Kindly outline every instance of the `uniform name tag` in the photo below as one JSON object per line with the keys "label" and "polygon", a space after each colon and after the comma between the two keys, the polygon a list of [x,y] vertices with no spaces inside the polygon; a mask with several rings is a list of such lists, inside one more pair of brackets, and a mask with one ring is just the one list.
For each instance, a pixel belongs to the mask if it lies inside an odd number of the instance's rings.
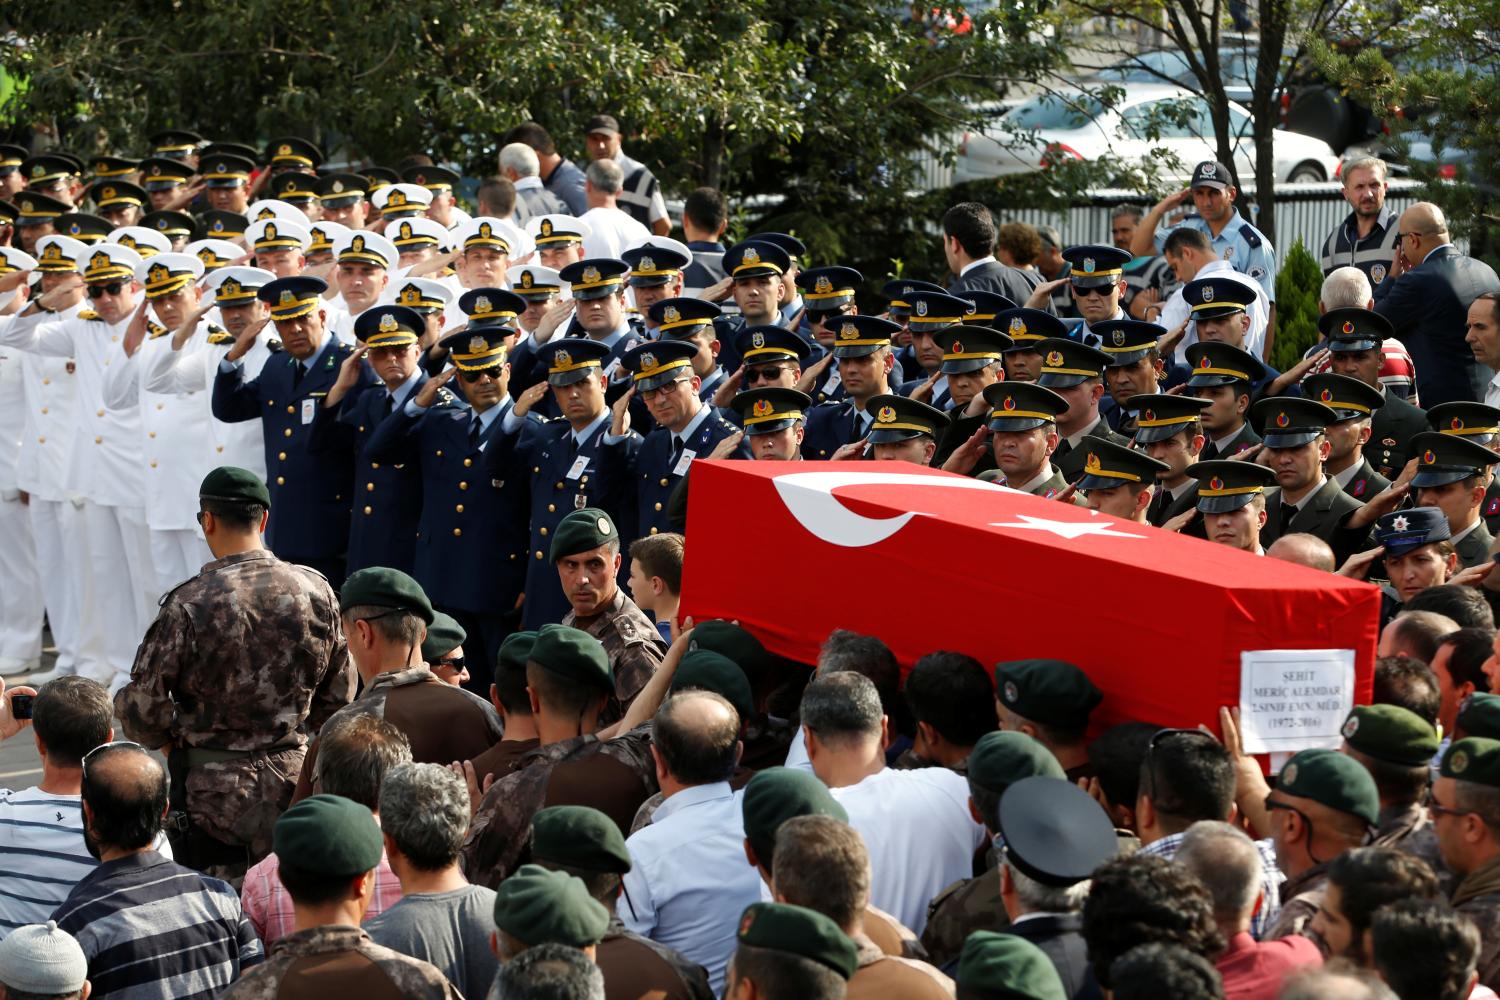
{"label": "uniform name tag", "polygon": [[691,463],[696,458],[696,452],[691,449],[684,449],[682,456],[672,471],[672,475],[680,476],[686,473]]}
{"label": "uniform name tag", "polygon": [[301,424],[306,425],[313,423],[316,413],[316,401],[312,399],[305,399],[301,401]]}
{"label": "uniform name tag", "polygon": [[621,357],[615,357],[603,370],[603,374],[607,377],[612,377],[620,367],[621,361]]}
{"label": "uniform name tag", "polygon": [[587,456],[578,456],[568,471],[565,478],[569,480],[577,480],[587,468],[589,460]]}
{"label": "uniform name tag", "polygon": [[829,375],[822,388],[822,392],[831,394],[841,385],[841,377],[836,363],[829,367]]}

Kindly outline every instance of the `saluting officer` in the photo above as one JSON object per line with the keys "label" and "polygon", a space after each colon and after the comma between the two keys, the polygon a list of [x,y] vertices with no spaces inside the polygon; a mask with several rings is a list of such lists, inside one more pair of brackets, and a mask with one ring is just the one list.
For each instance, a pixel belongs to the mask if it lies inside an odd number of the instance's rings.
{"label": "saluting officer", "polygon": [[1036,382],[1040,374],[1043,358],[1039,346],[1044,340],[1067,337],[1067,325],[1057,317],[1038,309],[1023,308],[1002,311],[996,315],[993,325],[1002,330],[1011,338],[1012,346],[1004,352],[1003,362],[1007,381]]}
{"label": "saluting officer", "polygon": [[873,316],[849,315],[840,320],[832,353],[846,396],[842,401],[818,404],[808,414],[807,431],[803,446],[804,457],[815,460],[833,458],[841,447],[863,440],[868,433],[874,416],[868,409],[869,399],[890,392],[895,360],[892,338],[899,328],[895,323]]}
{"label": "saluting officer", "polygon": [[1038,345],[1043,354],[1043,361],[1038,380],[1039,385],[1053,390],[1068,403],[1068,408],[1057,416],[1057,430],[1061,439],[1051,460],[1069,483],[1076,480],[1084,465],[1086,438],[1097,438],[1125,445],[1127,439],[1114,432],[1098,411],[1103,392],[1103,374],[1110,356],[1095,348],[1073,340],[1049,339]]}
{"label": "saluting officer", "polygon": [[[321,296],[328,286],[321,279],[300,276],[269,281],[257,294],[268,306],[284,351],[267,360],[257,377],[247,380],[242,359],[256,344],[257,324],[248,325],[220,362],[213,388],[212,415],[228,423],[261,419],[272,511],[267,533],[268,544],[279,557],[317,569],[337,587],[343,582],[350,517],[353,453],[350,441],[335,454],[314,454],[310,448],[312,429],[320,405],[338,378],[341,364],[354,350],[329,334]],[[374,377],[362,371],[360,385],[370,384]]]}
{"label": "saluting officer", "polygon": [[1188,523],[1201,514],[1203,533],[1207,540],[1259,555],[1265,555],[1260,533],[1267,520],[1265,490],[1275,482],[1275,474],[1269,469],[1254,463],[1235,460],[1219,459],[1199,462],[1188,467],[1187,473],[1198,481],[1196,509]]}
{"label": "saluting officer", "polygon": [[[546,380],[520,393],[486,452],[486,468],[493,478],[530,483],[530,531],[522,621],[525,630],[560,621],[571,610],[548,552],[561,521],[572,511],[591,507],[609,509],[618,507],[629,482],[610,483],[602,474],[598,455],[611,417],[605,398],[606,381],[602,366],[610,350],[602,343],[585,338],[560,338],[541,346],[538,357],[547,372]],[[538,404],[549,393],[563,416],[546,421],[534,415]]]}
{"label": "saluting officer", "polygon": [[795,278],[805,304],[804,314],[808,333],[814,343],[814,353],[820,356],[830,348],[834,339],[834,333],[841,316],[858,313],[854,292],[863,282],[863,276],[855,269],[842,266],[831,265],[800,271]]}
{"label": "saluting officer", "polygon": [[735,396],[732,406],[739,415],[752,459],[760,460],[791,461],[800,460],[806,413],[812,406],[810,398],[795,389],[776,386],[766,386],[745,391]]}
{"label": "saluting officer", "polygon": [[698,396],[706,403],[713,403],[716,395],[727,383],[726,371],[719,363],[721,348],[714,323],[722,312],[716,304],[699,299],[677,297],[659,300],[647,309],[648,327],[654,324],[659,339],[681,341],[693,345],[696,351],[691,366],[699,381]]}
{"label": "saluting officer", "polygon": [[949,471],[976,476],[983,480],[1001,483],[1019,491],[1050,498],[1063,490],[1067,483],[1049,460],[1058,445],[1057,416],[1067,409],[1067,401],[1054,392],[1032,382],[998,382],[986,388],[982,397],[988,408],[987,414],[956,419],[948,430],[954,441],[940,445],[952,453],[943,467]]}
{"label": "saluting officer", "polygon": [[368,207],[366,199],[367,184],[365,178],[355,173],[334,173],[319,179],[315,186],[320,206],[320,221],[331,222],[353,229],[361,229],[365,226]]}
{"label": "saluting officer", "polygon": [[1348,495],[1364,503],[1390,486],[1390,481],[1374,470],[1363,451],[1370,438],[1372,415],[1383,406],[1386,397],[1358,379],[1330,373],[1309,375],[1301,385],[1305,396],[1323,403],[1334,410],[1339,419],[1326,428],[1331,450],[1324,463],[1324,472],[1336,481]]}
{"label": "saluting officer", "polygon": [[1171,470],[1168,465],[1130,447],[1105,440],[1085,441],[1087,455],[1082,476],[1075,484],[1079,492],[1084,493],[1087,508],[1127,520],[1148,523],[1148,509],[1155,494],[1158,476]]}
{"label": "saluting officer", "polygon": [[[683,269],[692,262],[692,252],[683,244],[670,238],[653,236],[637,246],[623,251],[620,256],[631,267],[627,283],[632,292],[636,312],[646,317],[650,308],[661,300],[681,296],[683,289]],[[646,334],[654,340],[659,334],[649,317],[646,321]]]}
{"label": "saluting officer", "polygon": [[1128,437],[1135,431],[1136,414],[1128,409],[1127,402],[1132,396],[1157,393],[1159,383],[1166,377],[1158,346],[1159,339],[1168,332],[1156,324],[1127,319],[1106,321],[1096,325],[1095,330],[1101,338],[1100,348],[1108,358],[1105,381],[1109,399],[1102,409],[1112,429]]}
{"label": "saluting officer", "polygon": [[[1003,353],[1014,345],[1008,335],[987,326],[962,324],[941,330],[936,339],[943,353],[942,371],[947,379],[951,403],[948,413],[952,419],[959,420],[968,415],[971,402],[982,395],[984,389],[1003,379]],[[938,449],[931,463],[940,467],[962,441],[940,432]],[[974,403],[975,417],[983,403]]]}
{"label": "saluting officer", "polygon": [[932,383],[927,400],[941,410],[946,410],[950,403],[947,378],[941,367],[943,351],[936,338],[939,331],[965,322],[966,316],[973,307],[970,301],[947,294],[918,291],[910,296],[912,308],[907,324],[911,337],[910,347],[921,370],[917,377],[899,385],[895,391],[903,395],[911,395],[928,382]]}
{"label": "saluting officer", "polygon": [[[737,352],[741,359],[742,385],[733,385],[734,390],[750,390],[766,387],[796,388],[813,349],[805,340],[793,332],[777,326],[756,326],[741,329],[735,338]],[[812,398],[816,402],[828,401],[821,392]],[[841,387],[837,392],[842,395]]]}
{"label": "saluting officer", "polygon": [[[897,362],[902,372],[901,381],[907,381],[922,376],[922,370],[911,347],[911,336],[907,327],[912,309],[910,297],[918,291],[945,293],[945,287],[933,283],[911,279],[893,279],[882,285],[880,296],[887,300],[888,306],[885,317],[901,326],[903,330],[893,338],[897,348]],[[826,334],[831,345],[832,332]]]}
{"label": "saluting officer", "polygon": [[[1493,448],[1497,434],[1500,434],[1500,408],[1473,401],[1452,401],[1436,405],[1425,413],[1432,429],[1444,433],[1464,437],[1488,448]],[[1492,476],[1486,493],[1482,514],[1491,533],[1500,532],[1500,478]]]}
{"label": "saluting officer", "polygon": [[872,398],[869,404],[875,415],[868,436],[873,458],[878,461],[897,460],[925,466],[930,465],[937,446],[937,437],[950,422],[947,414],[925,403],[894,394],[883,394]]}
{"label": "saluting officer", "polygon": [[1412,456],[1411,437],[1428,429],[1428,421],[1422,410],[1397,394],[1389,392],[1379,378],[1383,360],[1382,343],[1395,335],[1388,318],[1370,310],[1355,308],[1332,309],[1319,317],[1319,329],[1326,336],[1332,372],[1356,378],[1382,394],[1386,401],[1371,418],[1371,435],[1368,451],[1373,466],[1384,477],[1395,478]]}
{"label": "saluting officer", "polygon": [[[454,367],[431,379],[377,428],[364,453],[371,461],[418,464],[422,478],[422,501],[414,574],[436,607],[456,619],[470,638],[483,646],[485,663],[493,663],[505,635],[511,630],[526,573],[525,477],[496,478],[486,469],[484,453],[515,403],[509,396],[506,349],[512,330],[496,318],[493,299],[508,294],[498,289],[473,289],[459,301],[470,320],[466,328],[443,339],[439,345],[449,351]],[[463,400],[444,387],[456,371]],[[487,689],[488,678],[480,674],[473,683]]]}
{"label": "saluting officer", "polygon": [[1358,538],[1343,538],[1345,521],[1364,504],[1345,493],[1339,484],[1324,474],[1322,463],[1330,449],[1325,429],[1339,418],[1329,406],[1315,400],[1295,397],[1278,397],[1262,400],[1252,407],[1252,416],[1264,426],[1264,446],[1268,454],[1268,464],[1276,476],[1278,487],[1266,493],[1267,519],[1260,536],[1262,544],[1268,547],[1283,535],[1298,532],[1312,533],[1330,544],[1340,561],[1362,548],[1367,532],[1361,532]]}
{"label": "saluting officer", "polygon": [[1152,394],[1130,397],[1126,406],[1136,414],[1136,429],[1133,441],[1136,449],[1167,466],[1166,470],[1157,473],[1157,489],[1147,513],[1147,522],[1159,528],[1175,517],[1196,507],[1198,481],[1187,474],[1187,468],[1197,461],[1204,444],[1201,414],[1209,405],[1208,401],[1185,395]]}
{"label": "saluting officer", "polygon": [[1253,395],[1255,383],[1264,377],[1265,367],[1247,352],[1228,344],[1216,342],[1204,342],[1189,346],[1185,353],[1193,373],[1186,382],[1185,393],[1210,402],[1200,417],[1206,438],[1200,460],[1210,461],[1222,458],[1234,458],[1258,445],[1261,440],[1246,420]]}
{"label": "saluting officer", "polygon": [[1130,253],[1112,246],[1084,244],[1062,250],[1062,256],[1070,266],[1067,276],[1067,287],[1081,319],[1071,324],[1069,337],[1095,347],[1102,345],[1103,337],[1097,326],[1105,321],[1128,319],[1121,305],[1126,288],[1124,266],[1132,258]]}
{"label": "saluting officer", "polygon": [[1464,568],[1488,561],[1493,540],[1481,514],[1487,484],[1495,464],[1500,461],[1500,454],[1465,437],[1428,431],[1414,436],[1409,445],[1418,457],[1417,471],[1410,484],[1417,506],[1440,508],[1448,518],[1452,540]]}

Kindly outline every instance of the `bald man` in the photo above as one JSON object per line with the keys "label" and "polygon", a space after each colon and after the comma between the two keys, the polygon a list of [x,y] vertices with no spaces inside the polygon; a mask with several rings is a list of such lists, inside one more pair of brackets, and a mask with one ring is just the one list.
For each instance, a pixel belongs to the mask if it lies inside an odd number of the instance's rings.
{"label": "bald man", "polygon": [[1278,538],[1266,551],[1266,557],[1302,565],[1327,572],[1334,572],[1336,568],[1334,553],[1328,544],[1317,536],[1303,532],[1296,532]]}
{"label": "bald man", "polygon": [[1374,288],[1375,310],[1391,321],[1396,337],[1406,345],[1415,363],[1418,394],[1426,408],[1454,400],[1481,399],[1493,372],[1478,365],[1466,341],[1468,306],[1482,293],[1500,291],[1500,277],[1488,264],[1460,253],[1452,243],[1444,213],[1433,203],[1419,202],[1404,210],[1398,222],[1400,238],[1386,278]]}

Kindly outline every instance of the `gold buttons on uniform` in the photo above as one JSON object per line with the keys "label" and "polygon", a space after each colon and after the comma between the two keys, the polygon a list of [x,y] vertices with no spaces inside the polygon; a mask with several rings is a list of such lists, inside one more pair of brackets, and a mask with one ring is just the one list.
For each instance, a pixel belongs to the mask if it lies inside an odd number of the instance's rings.
{"label": "gold buttons on uniform", "polygon": [[41,381],[43,385],[50,385],[51,381],[50,378],[45,378]]}
{"label": "gold buttons on uniform", "polygon": [[650,535],[655,535],[659,533],[659,529],[653,526],[650,530]]}
{"label": "gold buttons on uniform", "polygon": [[284,436],[290,438],[292,435],[292,429],[287,427],[284,431]]}
{"label": "gold buttons on uniform", "polygon": [[455,507],[455,512],[461,514],[464,512],[464,504],[456,504]]}
{"label": "gold buttons on uniform", "polygon": [[464,468],[471,467],[473,463],[472,464],[472,459],[466,458],[463,461]]}
{"label": "gold buttons on uniform", "polygon": [[664,487],[669,485],[669,478],[664,477],[660,481],[660,485]]}
{"label": "gold buttons on uniform", "polygon": [[156,407],[158,411],[160,411],[164,409],[164,404],[162,403],[158,403]]}
{"label": "gold buttons on uniform", "polygon": [[154,430],[148,433],[148,437],[152,439],[156,438],[157,434]]}
{"label": "gold buttons on uniform", "polygon": [[38,444],[45,444],[46,438],[43,436],[38,438]]}
{"label": "gold buttons on uniform", "polygon": [[218,445],[215,449],[217,453],[222,453],[224,449],[222,445]]}
{"label": "gold buttons on uniform", "polygon": [[538,530],[542,537],[547,537],[549,533],[548,529],[546,527],[542,527]]}
{"label": "gold buttons on uniform", "polygon": [[40,412],[45,416],[49,411],[47,407],[41,407]]}
{"label": "gold buttons on uniform", "polygon": [[285,478],[278,476],[276,481],[278,485],[285,485]]}
{"label": "gold buttons on uniform", "polygon": [[371,462],[371,468],[377,470],[381,467],[378,462]]}
{"label": "gold buttons on uniform", "polygon": [[102,418],[105,414],[105,409],[100,409],[96,412],[96,416]]}
{"label": "gold buttons on uniform", "polygon": [[364,425],[358,425],[358,433],[364,433],[366,429]]}
{"label": "gold buttons on uniform", "polygon": [[295,414],[295,407],[289,404],[286,409],[288,414]]}
{"label": "gold buttons on uniform", "polygon": [[366,506],[362,509],[365,515],[370,515],[372,512],[372,506]]}
{"label": "gold buttons on uniform", "polygon": [[287,453],[281,451],[278,455],[278,460],[283,461],[287,460]]}
{"label": "gold buttons on uniform", "polygon": [[538,550],[534,553],[535,559],[540,560],[544,558],[542,550]]}
{"label": "gold buttons on uniform", "polygon": [[154,460],[150,462],[150,466],[153,470],[158,467],[158,462]]}
{"label": "gold buttons on uniform", "polygon": [[654,509],[659,512],[663,509],[663,504],[659,502],[654,504]]}
{"label": "gold buttons on uniform", "polygon": [[443,451],[438,449],[435,453],[436,457],[442,458],[441,457],[443,456]]}
{"label": "gold buttons on uniform", "polygon": [[375,484],[372,482],[368,482],[366,488],[368,492],[372,492],[375,488]]}
{"label": "gold buttons on uniform", "polygon": [[557,511],[555,504],[550,504],[546,507],[549,513]]}
{"label": "gold buttons on uniform", "polygon": [[95,440],[96,445],[101,444],[102,444],[102,437],[97,437],[93,440]]}
{"label": "gold buttons on uniform", "polygon": [[467,481],[460,481],[458,484],[458,488],[461,490],[467,490],[468,486]]}
{"label": "gold buttons on uniform", "polygon": [[533,473],[536,474],[540,472],[540,467],[538,466],[534,466],[533,469]]}
{"label": "gold buttons on uniform", "polygon": [[453,536],[457,537],[461,536],[462,532],[460,528],[453,528]]}
{"label": "gold buttons on uniform", "polygon": [[559,490],[563,489],[565,484],[561,481],[557,481],[555,488]]}

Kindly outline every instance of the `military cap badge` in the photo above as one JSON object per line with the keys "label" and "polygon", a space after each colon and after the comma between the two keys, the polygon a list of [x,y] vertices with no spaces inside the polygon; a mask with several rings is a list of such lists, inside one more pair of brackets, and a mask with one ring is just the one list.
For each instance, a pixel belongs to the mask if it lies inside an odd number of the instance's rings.
{"label": "military cap badge", "polygon": [[32,174],[33,177],[41,177],[45,175],[45,168],[42,164],[38,164],[33,167]]}
{"label": "military cap badge", "polygon": [[378,328],[380,332],[388,333],[396,331],[399,327],[396,317],[388,313],[381,317]]}
{"label": "military cap badge", "polygon": [[832,283],[826,275],[819,275],[815,282],[815,292],[821,294],[831,293],[832,289]]}
{"label": "military cap badge", "polygon": [[1346,721],[1342,729],[1342,734],[1346,739],[1354,736],[1358,729],[1359,720],[1357,716],[1351,715]]}
{"label": "military cap badge", "polygon": [[765,417],[770,415],[773,410],[772,404],[767,399],[760,399],[755,401],[752,407],[752,415],[756,417]]}
{"label": "military cap badge", "polygon": [[487,296],[480,296],[476,298],[474,305],[475,313],[477,314],[490,312],[492,309],[492,304]]}
{"label": "military cap badge", "polygon": [[52,244],[45,249],[42,255],[42,259],[49,262],[61,260],[61,252],[59,248],[56,244]]}
{"label": "military cap badge", "polygon": [[1469,760],[1467,752],[1463,750],[1457,750],[1449,757],[1449,770],[1455,775],[1463,773],[1467,768],[1469,764]]}
{"label": "military cap badge", "polygon": [[101,199],[106,200],[113,199],[115,196],[115,190],[112,186],[108,186],[101,189]]}
{"label": "military cap badge", "polygon": [[420,303],[420,291],[413,285],[407,285],[402,288],[398,296],[398,303],[404,305],[414,305]]}
{"label": "military cap badge", "polygon": [[217,259],[213,251],[206,247],[200,249],[197,254],[198,258],[206,265],[212,265]]}
{"label": "military cap badge", "polygon": [[1293,763],[1284,768],[1281,775],[1281,784],[1288,786],[1295,784],[1299,769],[1298,765]]}
{"label": "military cap badge", "polygon": [[597,519],[596,526],[600,533],[606,536],[612,534],[612,526],[608,518],[602,516]]}
{"label": "military cap badge", "polygon": [[952,342],[950,354],[959,355],[965,353],[963,344],[958,341]]}
{"label": "military cap badge", "polygon": [[1064,362],[1064,356],[1060,351],[1055,350],[1048,352],[1045,358],[1045,364],[1050,367],[1060,367]]}
{"label": "military cap badge", "polygon": [[337,179],[332,183],[331,188],[332,192],[336,194],[344,191],[344,185],[342,181]]}
{"label": "military cap badge", "polygon": [[400,227],[399,237],[404,240],[410,240],[412,237],[412,228],[410,222],[406,221],[403,221]]}
{"label": "military cap badge", "polygon": [[879,423],[891,423],[896,421],[897,417],[896,410],[891,406],[887,405],[880,408],[876,415],[876,421]]}
{"label": "military cap badge", "polygon": [[1341,332],[1347,335],[1355,333],[1355,324],[1351,321],[1345,321],[1341,327]]}
{"label": "military cap badge", "polygon": [[1402,514],[1392,519],[1392,528],[1394,531],[1401,532],[1408,530],[1409,526],[1409,519]]}
{"label": "military cap badge", "polygon": [[269,223],[264,227],[262,241],[268,241],[275,240],[278,236],[276,228],[274,224]]}
{"label": "military cap badge", "polygon": [[855,324],[846,322],[840,328],[838,336],[840,340],[851,340],[858,339],[858,330]]}
{"label": "military cap badge", "polygon": [[929,310],[928,303],[924,300],[916,302],[915,311],[919,316],[926,316]]}
{"label": "military cap badge", "polygon": [[525,288],[531,288],[534,284],[533,274],[529,271],[524,271],[521,277],[521,286]]}
{"label": "military cap badge", "polygon": [[545,218],[541,223],[540,230],[542,236],[551,236],[553,233],[553,225],[551,221]]}
{"label": "military cap badge", "polygon": [[743,263],[752,264],[761,262],[757,249],[753,247],[749,247],[745,249],[742,257]]}
{"label": "military cap badge", "polygon": [[255,221],[263,221],[267,219],[275,218],[275,213],[271,208],[267,207],[261,210],[257,215]]}
{"label": "military cap badge", "polygon": [[663,311],[663,318],[666,323],[677,323],[680,319],[680,311],[674,306],[667,306]]}
{"label": "military cap badge", "polygon": [[1464,429],[1465,425],[1461,417],[1454,416],[1450,422],[1450,428],[1455,431]]}
{"label": "military cap badge", "polygon": [[564,349],[560,349],[555,352],[553,359],[553,364],[555,368],[566,368],[572,364],[572,360],[570,352]]}
{"label": "military cap badge", "polygon": [[1027,332],[1027,326],[1020,316],[1012,318],[1009,324],[1009,329],[1012,335],[1025,335]]}
{"label": "military cap badge", "polygon": [[1016,702],[1019,698],[1019,689],[1014,681],[1007,681],[1003,687],[1003,693],[1006,701],[1010,703]]}
{"label": "military cap badge", "polygon": [[1014,410],[1017,406],[1017,402],[1013,396],[1007,396],[1002,403],[1002,408],[1006,410]]}
{"label": "military cap badge", "polygon": [[1100,459],[1096,453],[1091,452],[1087,455],[1086,464],[1086,470],[1092,472],[1100,471],[1102,467]]}
{"label": "military cap badge", "polygon": [[1204,285],[1202,289],[1202,301],[1205,303],[1212,302],[1214,298],[1214,288],[1210,285]]}
{"label": "military cap badge", "polygon": [[350,249],[355,252],[363,252],[365,249],[365,240],[363,236],[356,235],[351,242]]}
{"label": "military cap badge", "polygon": [[1155,421],[1156,418],[1154,410],[1148,408],[1142,411],[1142,419],[1146,421]]}
{"label": "military cap badge", "polygon": [[1096,268],[1096,262],[1094,258],[1090,257],[1085,257],[1083,260],[1083,269],[1085,273],[1093,273]]}
{"label": "military cap badge", "polygon": [[1200,368],[1207,369],[1212,367],[1212,359],[1206,354],[1200,358],[1199,366]]}
{"label": "military cap badge", "polygon": [[151,267],[148,273],[148,280],[154,284],[165,281],[169,276],[169,272],[165,265],[157,264]]}
{"label": "military cap badge", "polygon": [[763,333],[759,331],[757,331],[752,334],[751,339],[752,347],[757,348],[762,348],[765,344],[765,337]]}
{"label": "military cap badge", "polygon": [[288,156],[292,154],[292,148],[290,144],[283,143],[278,148],[277,155],[284,156]]}
{"label": "military cap badge", "polygon": [[655,261],[649,256],[642,256],[638,261],[637,270],[644,272],[652,271],[656,269]]}
{"label": "military cap badge", "polygon": [[70,234],[77,235],[83,230],[81,226],[78,222],[74,222],[70,225],[69,230]]}
{"label": "military cap badge", "polygon": [[582,275],[584,283],[594,283],[600,280],[600,273],[596,267],[590,266],[585,268]]}
{"label": "military cap badge", "polygon": [[1436,463],[1436,457],[1434,452],[1430,449],[1425,451],[1422,460],[1424,464],[1432,465]]}
{"label": "military cap badge", "polygon": [[1126,341],[1126,335],[1124,331],[1116,329],[1112,334],[1112,339],[1115,346],[1119,347],[1124,345]]}
{"label": "military cap badge", "polygon": [[219,287],[219,296],[231,296],[239,294],[243,287],[233,278],[228,278]]}
{"label": "military cap badge", "polygon": [[1285,428],[1290,424],[1290,416],[1284,411],[1277,413],[1275,422],[1278,427]]}
{"label": "military cap badge", "polygon": [[285,289],[280,293],[279,305],[286,306],[295,304],[297,301],[296,295],[289,289]]}
{"label": "military cap badge", "polygon": [[642,354],[640,361],[640,365],[643,370],[648,369],[655,369],[657,366],[657,359],[654,353],[647,352]]}
{"label": "military cap badge", "polygon": [[1328,388],[1324,388],[1320,394],[1320,398],[1323,402],[1328,403],[1332,402],[1334,397],[1332,390]]}
{"label": "military cap badge", "polygon": [[1224,481],[1219,476],[1212,476],[1209,481],[1209,488],[1216,491],[1224,489]]}
{"label": "military cap badge", "polygon": [[475,335],[471,337],[468,343],[468,352],[471,354],[479,354],[489,350],[489,342],[482,336]]}
{"label": "military cap badge", "polygon": [[479,237],[485,239],[492,238],[493,230],[491,223],[485,222],[480,224],[478,231]]}

